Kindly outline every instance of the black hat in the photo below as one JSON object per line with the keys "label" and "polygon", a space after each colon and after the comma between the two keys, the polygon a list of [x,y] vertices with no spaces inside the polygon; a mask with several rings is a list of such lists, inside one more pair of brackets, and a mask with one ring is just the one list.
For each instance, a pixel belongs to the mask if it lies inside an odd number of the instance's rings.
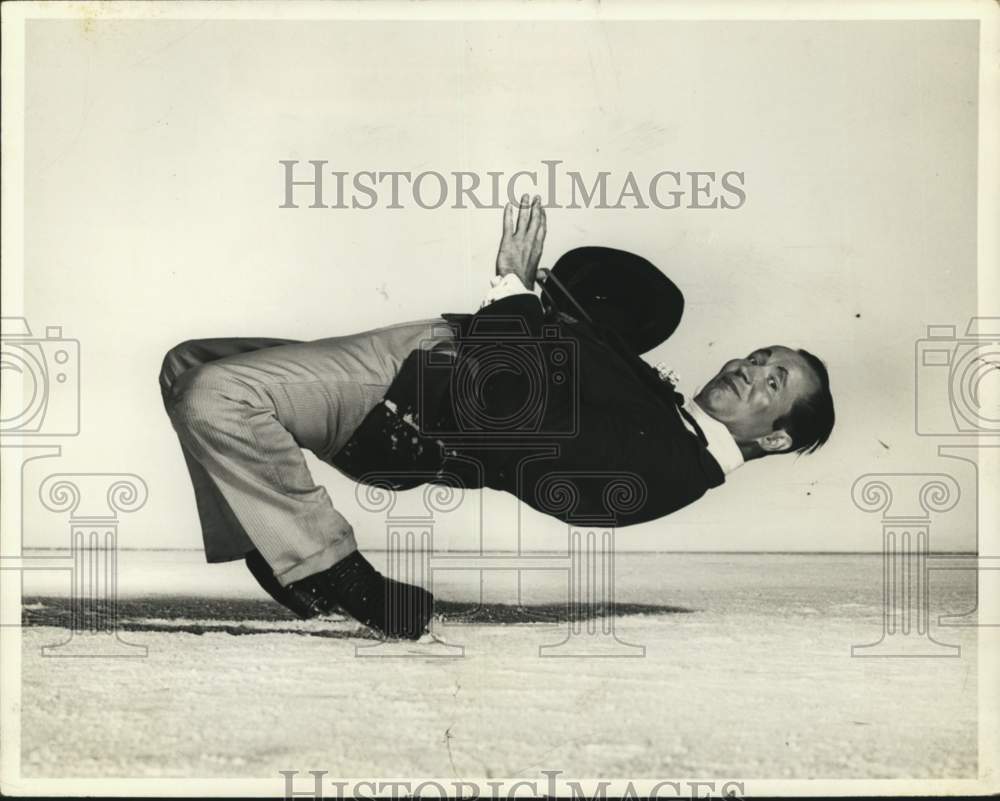
{"label": "black hat", "polygon": [[549,273],[557,279],[546,281],[544,288],[549,304],[575,318],[588,317],[595,323],[613,329],[637,355],[645,353],[665,341],[678,326],[683,312],[684,298],[677,286],[649,261],[633,253],[605,247],[589,246],[574,249],[561,256]]}

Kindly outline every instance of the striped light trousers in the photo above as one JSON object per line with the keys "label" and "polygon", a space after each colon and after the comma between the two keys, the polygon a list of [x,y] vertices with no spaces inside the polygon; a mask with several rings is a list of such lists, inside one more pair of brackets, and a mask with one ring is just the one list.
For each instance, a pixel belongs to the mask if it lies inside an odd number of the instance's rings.
{"label": "striped light trousers", "polygon": [[165,407],[180,441],[194,491],[208,562],[237,560],[255,548],[266,560],[283,586],[327,568],[357,549],[353,527],[335,508],[325,488],[315,484],[302,453],[304,447],[328,464],[388,389],[406,356],[417,348],[428,348],[452,336],[449,325],[440,317],[310,342],[262,338],[191,339],[174,347],[165,355],[159,379]]}

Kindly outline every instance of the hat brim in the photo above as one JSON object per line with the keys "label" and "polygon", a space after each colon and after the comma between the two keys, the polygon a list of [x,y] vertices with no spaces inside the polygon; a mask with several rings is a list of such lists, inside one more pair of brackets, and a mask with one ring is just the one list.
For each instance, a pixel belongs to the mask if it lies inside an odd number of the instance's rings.
{"label": "hat brim", "polygon": [[561,256],[551,270],[561,286],[572,295],[572,300],[552,281],[544,289],[549,303],[559,311],[579,318],[579,310],[573,300],[597,323],[615,331],[635,353],[641,354],[653,349],[670,337],[680,323],[684,307],[684,297],[678,287],[648,260],[630,252],[598,246],[587,246],[571,250]]}

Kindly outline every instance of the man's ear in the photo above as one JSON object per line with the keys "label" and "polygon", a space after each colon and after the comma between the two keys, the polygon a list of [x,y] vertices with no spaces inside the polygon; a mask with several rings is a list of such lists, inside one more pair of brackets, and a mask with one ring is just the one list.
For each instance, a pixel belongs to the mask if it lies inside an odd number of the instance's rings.
{"label": "man's ear", "polygon": [[785,430],[779,429],[755,440],[759,446],[766,454],[779,453],[791,450],[792,446],[792,439]]}

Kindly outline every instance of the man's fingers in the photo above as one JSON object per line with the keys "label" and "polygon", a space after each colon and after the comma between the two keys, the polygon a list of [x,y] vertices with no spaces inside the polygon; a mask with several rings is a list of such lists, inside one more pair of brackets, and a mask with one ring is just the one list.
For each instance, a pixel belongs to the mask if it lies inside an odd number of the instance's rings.
{"label": "man's fingers", "polygon": [[513,234],[515,227],[515,220],[516,208],[512,203],[507,203],[504,208],[503,221],[503,234],[504,238],[509,238]]}
{"label": "man's fingers", "polygon": [[546,228],[546,223],[543,211],[540,216],[540,222],[535,233],[534,237],[531,241],[531,258],[536,267],[543,251]]}
{"label": "man's fingers", "polygon": [[537,235],[539,226],[544,220],[544,210],[541,204],[540,196],[536,195],[532,203],[531,209],[531,213],[526,233],[529,242],[533,242]]}
{"label": "man's fingers", "polygon": [[518,210],[518,214],[516,232],[522,234],[526,231],[529,221],[529,219],[532,208],[528,195],[524,194],[521,198]]}
{"label": "man's fingers", "polygon": [[532,248],[533,252],[540,254],[543,246],[547,228],[546,214],[543,207],[539,206],[537,218],[538,220],[531,237]]}
{"label": "man's fingers", "polygon": [[517,208],[516,233],[523,233],[527,225],[528,211],[528,195],[524,193],[521,197]]}

